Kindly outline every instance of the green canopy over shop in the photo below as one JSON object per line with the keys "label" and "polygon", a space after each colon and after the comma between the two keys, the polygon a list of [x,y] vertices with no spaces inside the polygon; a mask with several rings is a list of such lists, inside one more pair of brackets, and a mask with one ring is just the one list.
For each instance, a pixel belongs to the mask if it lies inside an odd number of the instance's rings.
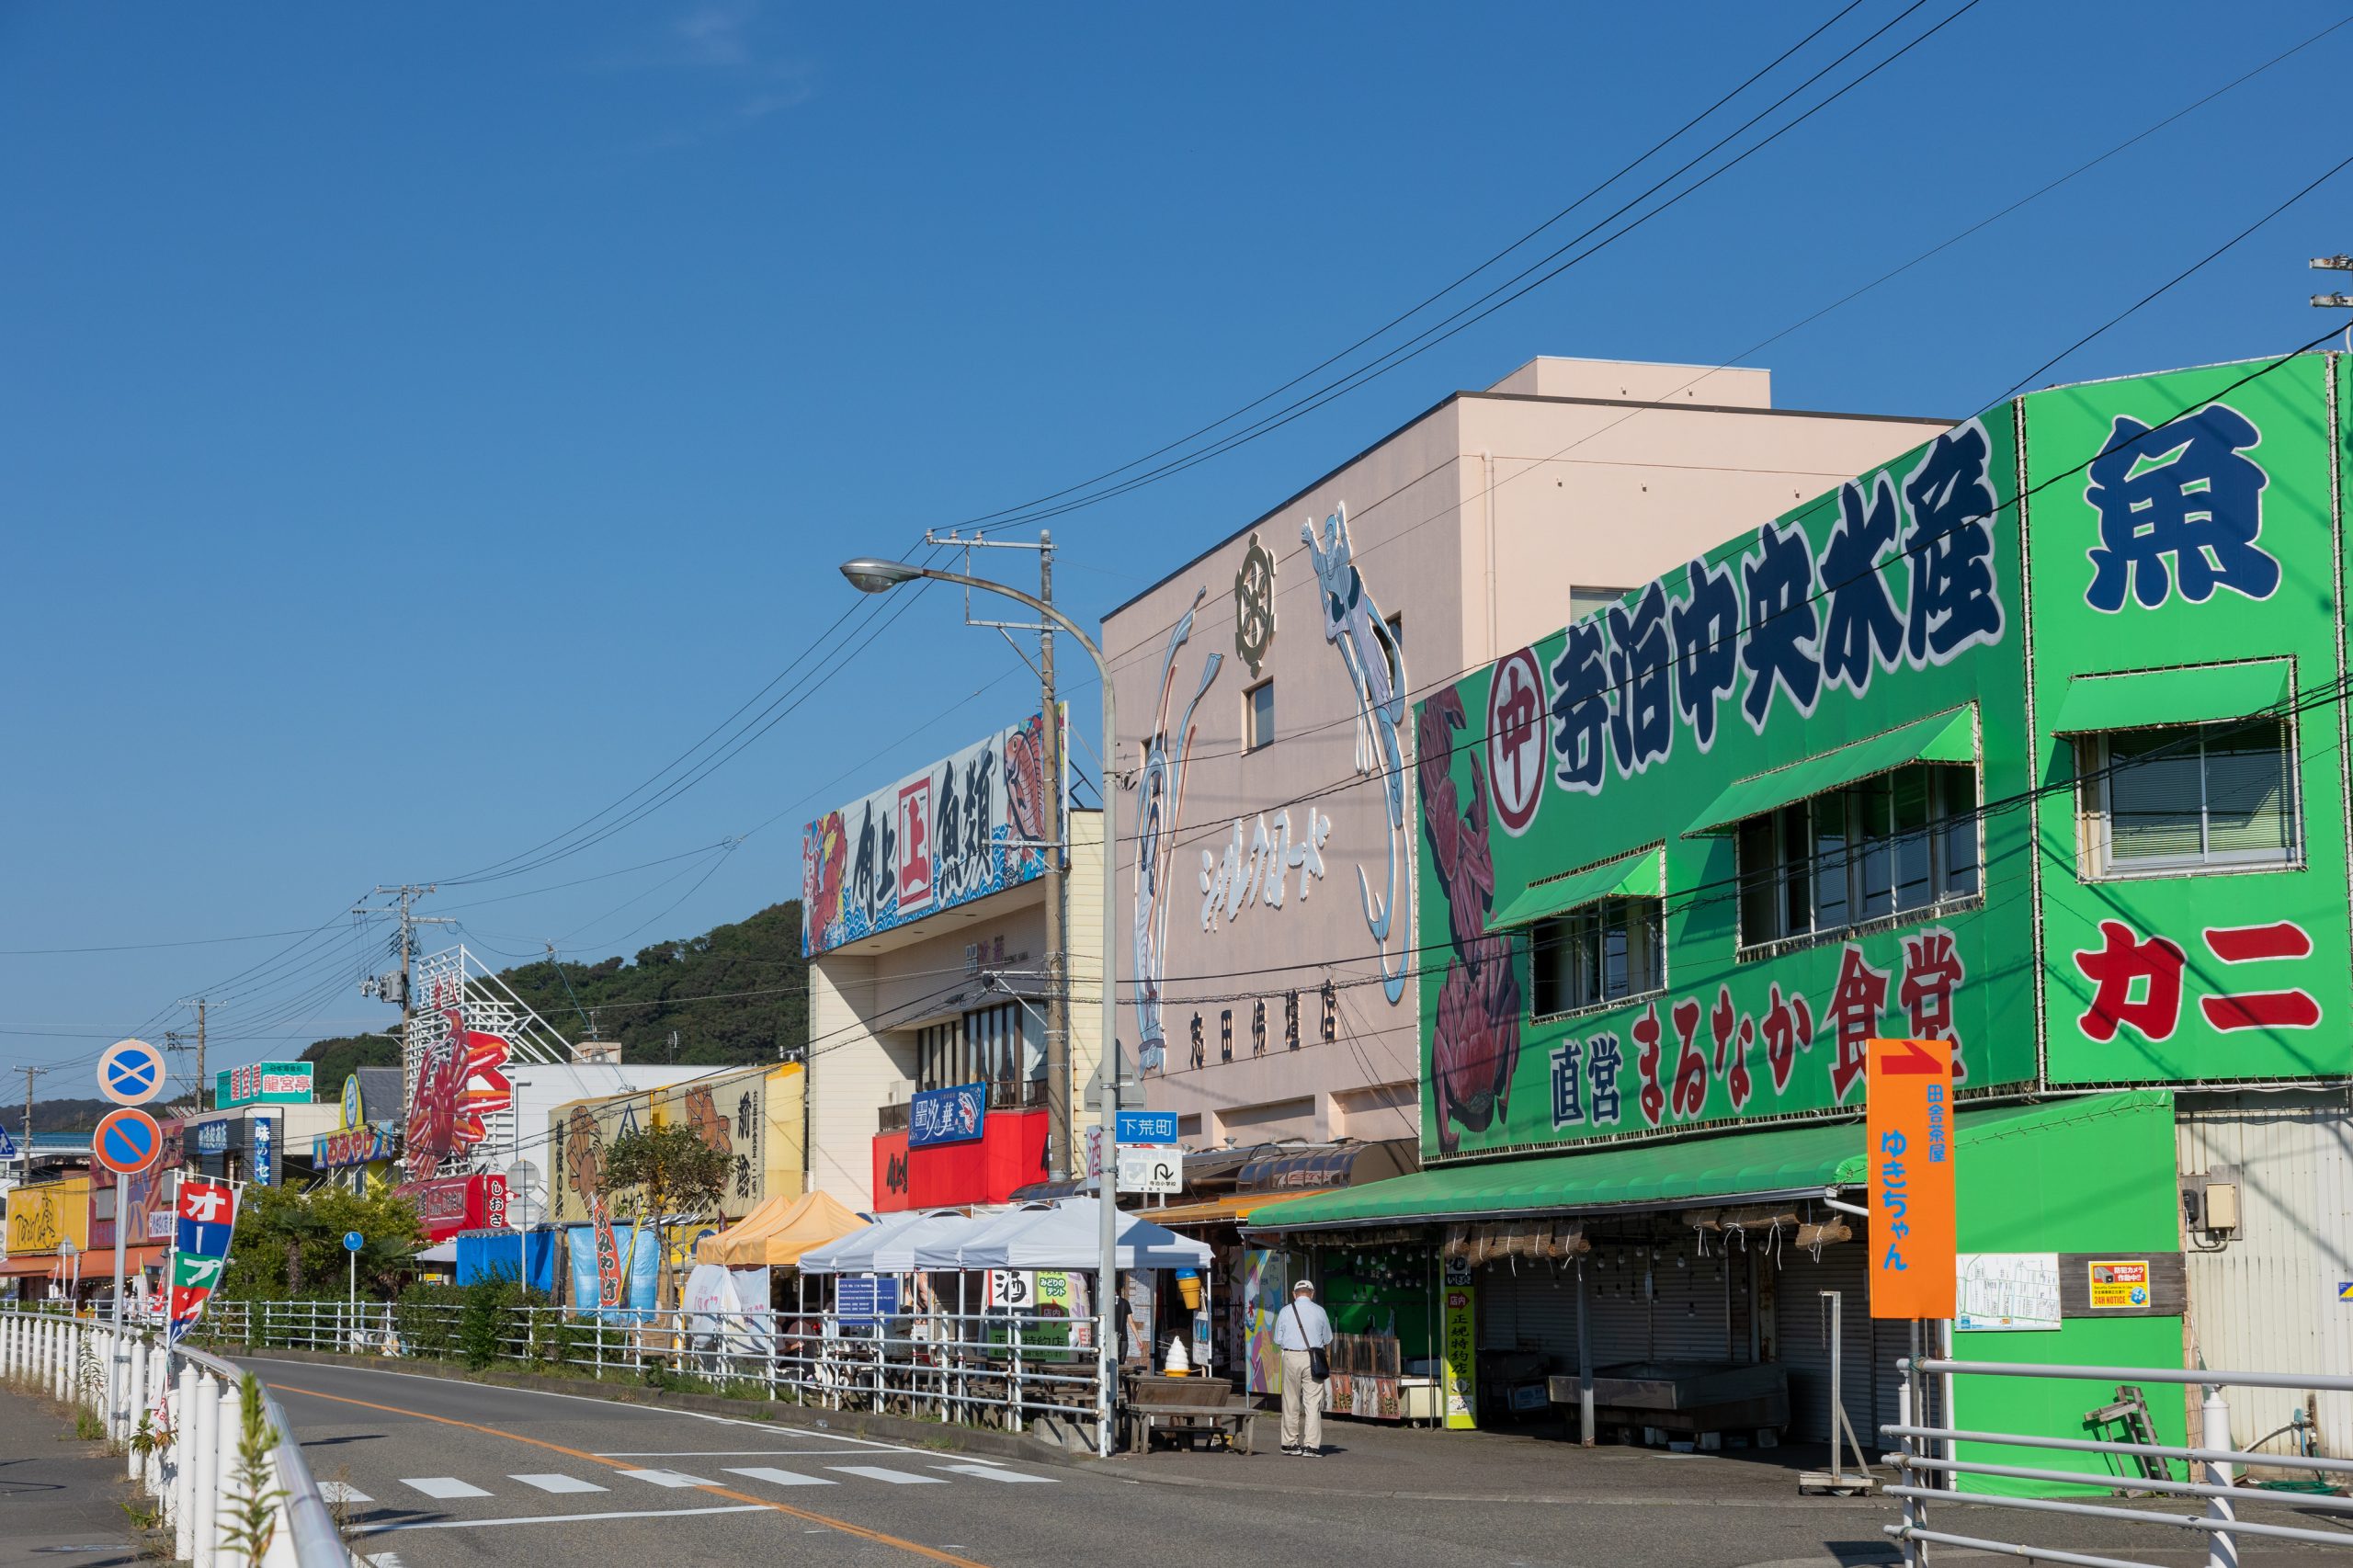
{"label": "green canopy over shop", "polygon": [[[1431,1168],[1410,1176],[1286,1202],[1249,1226],[1255,1232],[1324,1231],[1529,1214],[1601,1211],[1814,1196],[1833,1187],[1859,1187],[1866,1178],[1862,1121],[1847,1119],[1747,1132]],[[1972,1147],[2097,1115],[2139,1101],[2134,1092],[1963,1111],[1957,1118],[1959,1158],[1965,1162]]]}
{"label": "green canopy over shop", "polygon": [[1918,762],[1968,763],[1975,760],[1974,715],[1972,708],[1962,707],[1815,756],[1798,763],[1733,782],[1704,812],[1687,835],[1729,832],[1746,818]]}

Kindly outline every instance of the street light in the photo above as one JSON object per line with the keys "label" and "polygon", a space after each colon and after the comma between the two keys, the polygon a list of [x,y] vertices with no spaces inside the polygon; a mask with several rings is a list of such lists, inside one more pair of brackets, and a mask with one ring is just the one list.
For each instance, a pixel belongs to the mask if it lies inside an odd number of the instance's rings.
{"label": "street light", "polygon": [[[842,563],[841,574],[860,591],[877,595],[918,578],[941,581],[1003,596],[1025,605],[1073,637],[1096,663],[1099,673],[1103,747],[1101,906],[1102,910],[1098,1092],[1101,1161],[1097,1175],[1100,1240],[1097,1305],[1102,1323],[1097,1358],[1102,1416],[1098,1432],[1098,1452],[1109,1457],[1116,1401],[1117,1354],[1112,1343],[1116,1322],[1110,1301],[1117,1286],[1117,1121],[1120,1072],[1113,958],[1119,934],[1112,892],[1115,881],[1116,805],[1109,762],[1115,752],[1117,733],[1113,677],[1103,651],[1080,627],[1043,599],[992,580],[884,559],[858,558]],[[1048,714],[1045,722],[1059,722],[1057,715]]]}

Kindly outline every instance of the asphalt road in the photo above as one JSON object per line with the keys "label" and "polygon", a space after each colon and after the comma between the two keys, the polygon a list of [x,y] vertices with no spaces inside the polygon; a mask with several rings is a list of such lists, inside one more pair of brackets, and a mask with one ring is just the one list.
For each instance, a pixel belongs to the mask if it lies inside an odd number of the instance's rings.
{"label": "asphalt road", "polygon": [[[356,1551],[377,1568],[767,1562],[892,1568],[925,1562],[1015,1568],[1189,1562],[1494,1568],[1573,1563],[1598,1568],[1852,1568],[1893,1560],[1879,1527],[1893,1513],[1886,1502],[1710,1495],[1688,1483],[1572,1501],[1509,1503],[1352,1492],[1332,1485],[1346,1471],[1319,1469],[1310,1485],[1285,1484],[1291,1465],[1346,1466],[1347,1458],[1298,1460],[1273,1454],[1235,1460],[1235,1485],[1142,1473],[1155,1460],[1088,1467],[989,1460],[764,1422],[409,1374],[254,1358],[246,1361],[277,1392],[301,1438],[308,1461],[353,1530]],[[2203,1562],[2175,1535],[2131,1528],[2146,1561]],[[2345,1561],[2333,1551],[2288,1548],[2296,1560]],[[2016,1561],[1945,1553],[1943,1562]],[[2098,1546],[2124,1546],[2111,1527]]]}

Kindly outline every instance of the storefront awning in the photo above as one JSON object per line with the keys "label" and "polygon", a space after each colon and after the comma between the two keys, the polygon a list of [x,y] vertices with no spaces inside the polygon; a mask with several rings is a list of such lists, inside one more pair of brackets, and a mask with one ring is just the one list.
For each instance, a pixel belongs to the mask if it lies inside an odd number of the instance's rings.
{"label": "storefront awning", "polygon": [[1418,1140],[1406,1138],[1302,1148],[1279,1145],[1243,1165],[1236,1174],[1235,1187],[1266,1197],[1279,1192],[1322,1190],[1379,1182],[1419,1168]]}
{"label": "storefront awning", "polygon": [[2279,707],[2288,699],[2290,669],[2288,660],[2279,659],[2113,675],[2076,676],[2070,680],[2051,726],[2055,734],[2068,734],[2207,722],[2243,718]]}
{"label": "storefront awning", "polygon": [[[1862,1121],[1853,1119],[1437,1168],[1366,1187],[1306,1196],[1250,1224],[1253,1232],[1343,1230],[1530,1215],[1686,1208],[1809,1196],[1864,1183],[1867,1166]],[[1963,1161],[1974,1148],[2152,1103],[2170,1103],[2168,1090],[2130,1090],[2050,1102],[1963,1108],[1956,1118],[1956,1145]]]}
{"label": "storefront awning", "polygon": [[1161,1225],[1174,1225],[1235,1221],[1311,1196],[1308,1192],[1284,1193],[1252,1192],[1233,1194],[1217,1199],[1170,1206],[1165,1209],[1149,1208],[1139,1210],[1142,1217]]}
{"label": "storefront awning", "polygon": [[1865,1166],[1860,1122],[1849,1120],[1722,1136],[1430,1169],[1366,1187],[1313,1195],[1251,1223],[1255,1230],[1321,1229],[1599,1210],[1819,1192],[1828,1186],[1860,1183]]}
{"label": "storefront awning", "polygon": [[1491,932],[1529,925],[1606,897],[1657,897],[1661,890],[1660,848],[1654,846],[1531,886],[1517,899],[1490,914],[1485,928]]}
{"label": "storefront awning", "polygon": [[1784,767],[1735,781],[1725,789],[1686,833],[1690,835],[1725,832],[1750,817],[1917,762],[1971,763],[1976,758],[1972,709],[1964,707],[1825,752]]}

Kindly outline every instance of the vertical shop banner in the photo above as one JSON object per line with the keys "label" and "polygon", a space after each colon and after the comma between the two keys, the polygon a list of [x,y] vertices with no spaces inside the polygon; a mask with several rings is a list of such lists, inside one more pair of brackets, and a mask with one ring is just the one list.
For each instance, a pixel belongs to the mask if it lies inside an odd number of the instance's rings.
{"label": "vertical shop banner", "polygon": [[233,1238],[237,1204],[237,1188],[229,1182],[182,1177],[174,1200],[175,1228],[166,1306],[168,1317],[167,1338],[176,1344],[196,1324],[224,1271]]}
{"label": "vertical shop banner", "polygon": [[1957,1287],[1955,1192],[1951,1114],[1952,1053],[1949,1040],[1872,1039],[1868,1045],[1866,1115],[1870,1221],[1870,1315],[1877,1319],[1949,1319],[1955,1315]]}
{"label": "vertical shop banner", "polygon": [[600,1197],[592,1199],[591,1208],[594,1220],[596,1274],[598,1307],[609,1310],[620,1304],[621,1271],[618,1246],[609,1216]]}
{"label": "vertical shop banner", "polygon": [[1476,1300],[1469,1266],[1450,1259],[1447,1261],[1443,1294],[1444,1313],[1441,1382],[1446,1426],[1450,1428],[1476,1427]]}

